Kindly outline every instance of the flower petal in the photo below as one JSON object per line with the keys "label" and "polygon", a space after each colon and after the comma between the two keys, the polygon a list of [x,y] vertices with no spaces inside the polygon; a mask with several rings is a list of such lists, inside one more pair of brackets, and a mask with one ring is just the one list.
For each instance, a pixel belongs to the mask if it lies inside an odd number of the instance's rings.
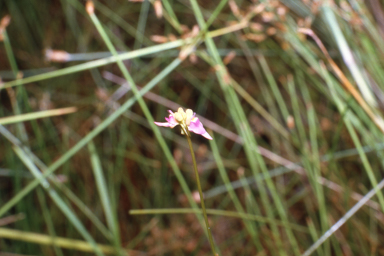
{"label": "flower petal", "polygon": [[189,131],[191,131],[195,133],[203,136],[208,139],[212,140],[212,137],[207,133],[202,124],[197,117],[194,117],[191,121],[189,126],[188,127]]}
{"label": "flower petal", "polygon": [[165,117],[166,123],[158,122],[153,122],[157,125],[160,126],[173,128],[179,124],[175,119],[174,117],[174,113],[170,110],[167,111],[170,113],[168,117]]}
{"label": "flower petal", "polygon": [[201,134],[202,136],[210,140],[214,140],[213,139],[208,133],[208,132],[203,133],[205,134]]}
{"label": "flower petal", "polygon": [[169,123],[171,128],[173,128],[179,124],[175,119],[173,115],[171,115],[167,118],[165,118],[168,123]]}
{"label": "flower petal", "polygon": [[170,123],[166,122],[162,123],[163,122],[154,122],[157,126],[170,127],[171,126]]}

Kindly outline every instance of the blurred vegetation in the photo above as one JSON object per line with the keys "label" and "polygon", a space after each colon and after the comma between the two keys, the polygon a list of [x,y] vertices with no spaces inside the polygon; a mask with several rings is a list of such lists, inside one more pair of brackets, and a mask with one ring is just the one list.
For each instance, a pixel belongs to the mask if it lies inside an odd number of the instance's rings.
{"label": "blurred vegetation", "polygon": [[384,199],[383,195],[384,123],[382,111],[384,107],[384,6],[379,0],[334,0],[198,1],[172,0],[128,1],[94,1],[94,11],[90,2],[75,0],[48,1],[26,0],[2,0],[0,4],[0,78],[0,253],[23,255],[211,255],[200,208],[188,145],[178,129],[157,128],[152,121],[163,121],[168,109],[175,111],[180,106],[194,110],[214,140],[210,142],[196,134],[192,136],[214,240],[220,255],[384,255]]}

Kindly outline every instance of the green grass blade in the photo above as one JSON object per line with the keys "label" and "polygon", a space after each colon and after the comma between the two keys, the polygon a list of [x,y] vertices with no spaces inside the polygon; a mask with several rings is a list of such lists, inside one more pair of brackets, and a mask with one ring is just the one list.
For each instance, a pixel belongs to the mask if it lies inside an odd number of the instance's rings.
{"label": "green grass blade", "polygon": [[56,192],[56,191],[52,189],[50,184],[43,178],[42,174],[30,159],[28,155],[25,154],[21,148],[16,146],[13,148],[20,159],[26,166],[40,183],[57,206],[74,226],[78,231],[89,243],[92,247],[95,253],[100,256],[104,255],[100,249],[97,245],[95,241],[77,217]]}
{"label": "green grass blade", "polygon": [[117,224],[116,215],[112,211],[112,205],[110,200],[110,196],[108,195],[108,191],[103,172],[101,163],[95,147],[91,140],[88,144],[88,149],[90,153],[90,158],[94,175],[95,176],[96,184],[101,201],[103,208],[105,216],[109,229],[113,235],[113,240],[117,250],[120,250],[121,245],[120,244],[120,237],[118,228]]}

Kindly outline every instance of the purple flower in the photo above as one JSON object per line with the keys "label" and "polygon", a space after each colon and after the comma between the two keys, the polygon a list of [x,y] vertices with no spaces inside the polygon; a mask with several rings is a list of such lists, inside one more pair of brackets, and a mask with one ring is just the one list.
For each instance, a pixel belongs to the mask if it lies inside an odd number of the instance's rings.
{"label": "purple flower", "polygon": [[174,114],[171,110],[167,111],[170,113],[168,119],[166,116],[165,119],[167,122],[162,123],[160,122],[153,122],[157,125],[160,126],[173,128],[179,124],[182,128],[182,134],[186,133],[183,131],[190,131],[203,136],[204,137],[212,141],[212,137],[207,133],[202,124],[199,120],[195,115],[197,115],[191,109],[187,109],[185,113],[181,106],[176,113],[175,111]]}

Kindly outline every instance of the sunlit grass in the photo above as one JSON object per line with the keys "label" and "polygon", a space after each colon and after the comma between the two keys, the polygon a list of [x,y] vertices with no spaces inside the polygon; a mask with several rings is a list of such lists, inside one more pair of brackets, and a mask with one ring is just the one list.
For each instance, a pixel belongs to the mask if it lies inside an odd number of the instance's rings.
{"label": "sunlit grass", "polygon": [[381,191],[383,185],[383,141],[384,124],[382,112],[384,95],[382,27],[377,21],[384,6],[369,6],[357,1],[327,2],[290,0],[278,1],[225,1],[210,2],[157,0],[140,2],[121,1],[95,2],[94,13],[82,1],[64,0],[51,2],[7,0],[0,2],[1,33],[0,94],[0,226],[0,247],[2,252],[29,255],[80,255],[88,254],[145,255],[212,255],[199,203],[188,145],[178,132],[157,128],[152,121],[162,121],[168,109],[176,111],[179,106],[194,109],[214,140],[209,142],[196,135],[191,136],[213,238],[220,255],[382,255],[384,197]]}

